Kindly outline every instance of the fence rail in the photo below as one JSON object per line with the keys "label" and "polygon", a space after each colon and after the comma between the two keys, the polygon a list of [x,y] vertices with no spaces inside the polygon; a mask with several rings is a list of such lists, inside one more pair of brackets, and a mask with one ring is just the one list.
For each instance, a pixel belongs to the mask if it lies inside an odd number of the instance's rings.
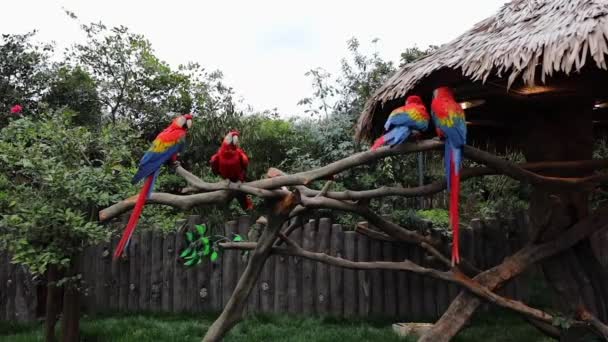
{"label": "fence rail", "polygon": [[[179,255],[185,246],[185,231],[202,222],[199,216],[191,216],[184,230],[164,235],[143,229],[133,237],[127,251],[128,257],[117,263],[111,263],[111,253],[119,238],[114,238],[111,242],[86,249],[81,259],[84,291],[83,309],[91,314],[109,311],[200,312],[221,310],[229,298],[246,266],[247,256],[238,251],[226,251],[214,264],[207,259],[195,267],[185,267]],[[273,255],[269,258],[249,299],[247,310],[253,312],[349,316],[384,316],[407,320],[436,319],[444,312],[459,290],[456,285],[415,274],[399,271],[357,271],[330,266],[297,257]],[[307,221],[291,235],[304,248],[356,261],[401,260],[407,258],[424,266],[437,266],[437,261],[430,258],[419,248],[411,244],[374,240],[333,223],[329,218]],[[462,254],[480,268],[485,269],[497,264],[522,246],[525,240],[527,223],[524,214],[510,220],[472,220],[469,226],[462,229]],[[33,279],[23,267],[10,264],[8,255],[0,251],[0,320],[32,320],[42,313],[44,290],[43,282]],[[528,297],[525,279],[519,278],[507,285],[501,292],[512,298],[524,300]],[[253,221],[251,217],[244,217],[225,223],[224,234],[238,233],[244,236]],[[440,233],[427,222],[419,225],[419,229],[435,234]]]}

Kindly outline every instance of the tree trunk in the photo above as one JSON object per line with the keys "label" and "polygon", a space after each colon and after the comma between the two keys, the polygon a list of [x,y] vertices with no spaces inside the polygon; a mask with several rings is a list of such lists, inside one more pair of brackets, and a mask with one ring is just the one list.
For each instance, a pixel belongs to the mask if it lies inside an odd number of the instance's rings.
{"label": "tree trunk", "polygon": [[61,289],[55,285],[56,283],[61,277],[58,269],[56,265],[49,265],[47,272],[47,288],[46,307],[45,330],[45,342],[56,342],[55,332],[55,328],[60,310],[61,302]]}
{"label": "tree trunk", "polygon": [[[563,103],[530,116],[526,125],[529,129],[524,153],[528,161],[559,161],[591,159],[593,150],[592,102],[588,100],[576,100],[570,99],[569,103]],[[548,282],[555,292],[559,309],[573,313],[577,313],[584,307],[605,323],[608,318],[608,273],[591,251],[590,241],[587,239],[570,250],[541,263],[542,270]],[[550,192],[542,188],[536,188],[532,191],[529,208],[531,237],[538,241],[548,241],[553,239],[589,213],[588,192],[564,193]],[[576,170],[565,171],[561,170],[549,170],[543,174],[550,176],[586,176],[586,174]]]}
{"label": "tree trunk", "polygon": [[248,297],[260,274],[266,261],[270,255],[272,247],[276,241],[282,225],[288,219],[288,214],[295,205],[293,195],[289,195],[273,206],[272,212],[268,217],[268,223],[261,236],[258,241],[258,245],[252,253],[248,263],[238,282],[236,287],[220,316],[216,319],[207,332],[203,339],[203,342],[221,341],[227,332],[242,319],[244,310],[247,304]]}
{"label": "tree trunk", "polygon": [[[69,280],[64,287],[64,294],[62,326],[62,342],[78,342],[80,338],[79,333],[80,305],[80,292],[78,287],[79,282],[75,280]],[[80,272],[79,265],[79,257],[75,255],[72,259],[69,272],[67,274],[68,277],[75,277]]]}

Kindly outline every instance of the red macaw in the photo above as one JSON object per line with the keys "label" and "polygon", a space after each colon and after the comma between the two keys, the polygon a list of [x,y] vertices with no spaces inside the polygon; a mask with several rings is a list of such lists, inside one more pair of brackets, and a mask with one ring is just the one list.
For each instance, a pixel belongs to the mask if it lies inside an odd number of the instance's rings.
{"label": "red macaw", "polygon": [[170,126],[165,129],[156,137],[151,146],[141,159],[138,171],[132,179],[132,183],[135,184],[146,177],[144,185],[139,194],[134,208],[121,239],[115,250],[113,257],[114,260],[120,258],[134,231],[143,209],[145,202],[153,190],[154,184],[162,166],[167,162],[177,160],[177,154],[183,150],[185,142],[186,132],[192,125],[192,114],[186,114],[178,117],[173,120]]}
{"label": "red macaw", "polygon": [[386,133],[375,141],[370,150],[375,150],[384,145],[394,146],[403,143],[410,135],[414,131],[421,132],[427,130],[430,117],[420,97],[415,95],[407,97],[406,104],[393,110],[390,114],[384,126]]}
{"label": "red macaw", "polygon": [[466,142],[467,129],[464,110],[455,100],[452,90],[447,87],[440,87],[434,90],[431,110],[438,136],[445,138],[445,143],[444,162],[445,166],[448,192],[450,193],[450,219],[453,235],[452,258],[452,265],[460,263],[459,248],[459,208],[460,172],[462,161],[462,149]]}
{"label": "red macaw", "polygon": [[[233,130],[226,135],[219,149],[211,158],[210,162],[213,173],[227,179],[232,182],[244,182],[246,179],[246,175],[249,159],[246,153],[239,146],[239,131]],[[244,211],[253,209],[253,203],[251,199],[243,193],[240,192],[236,197]]]}

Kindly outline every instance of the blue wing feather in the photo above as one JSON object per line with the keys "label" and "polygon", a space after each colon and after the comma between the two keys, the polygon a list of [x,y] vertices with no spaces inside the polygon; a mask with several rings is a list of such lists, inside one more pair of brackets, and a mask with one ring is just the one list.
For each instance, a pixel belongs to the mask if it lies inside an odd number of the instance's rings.
{"label": "blue wing feather", "polygon": [[410,117],[407,113],[402,113],[404,114],[393,115],[388,118],[384,126],[385,130],[387,131],[391,129],[392,127],[397,126],[413,126],[417,125],[417,122]]}
{"label": "blue wing feather", "polygon": [[409,136],[410,134],[410,129],[406,126],[399,126],[394,128],[384,135],[384,144],[387,145],[392,146],[403,143]]}
{"label": "blue wing feather", "polygon": [[166,163],[171,157],[175,153],[179,152],[181,144],[175,144],[162,153],[159,153],[148,151],[145,153],[140,162],[138,171],[132,179],[132,183],[135,184],[141,180],[152,174],[156,171],[160,169],[162,165]]}

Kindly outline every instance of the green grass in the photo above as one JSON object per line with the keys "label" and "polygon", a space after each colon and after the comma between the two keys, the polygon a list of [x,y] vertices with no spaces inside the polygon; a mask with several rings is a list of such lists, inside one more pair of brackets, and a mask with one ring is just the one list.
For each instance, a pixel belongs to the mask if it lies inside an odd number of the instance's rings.
{"label": "green grass", "polygon": [[[330,342],[355,341],[415,341],[397,337],[391,330],[391,322],[384,320],[347,320],[328,318],[313,318],[293,317],[285,315],[277,316],[256,315],[249,317],[233,329],[224,341],[230,342],[271,341],[326,341]],[[85,342],[110,341],[114,342],[171,341],[200,341],[205,331],[213,321],[214,316],[206,315],[183,316],[173,315],[139,314],[141,315],[118,315],[90,318],[85,316],[81,323],[81,336]],[[462,332],[454,341],[490,341],[503,342],[552,341],[540,334],[517,317],[502,311],[496,311],[490,314],[486,314],[476,317],[471,327]],[[12,324],[0,321],[0,341],[21,342],[42,341],[42,326],[38,324]]]}

